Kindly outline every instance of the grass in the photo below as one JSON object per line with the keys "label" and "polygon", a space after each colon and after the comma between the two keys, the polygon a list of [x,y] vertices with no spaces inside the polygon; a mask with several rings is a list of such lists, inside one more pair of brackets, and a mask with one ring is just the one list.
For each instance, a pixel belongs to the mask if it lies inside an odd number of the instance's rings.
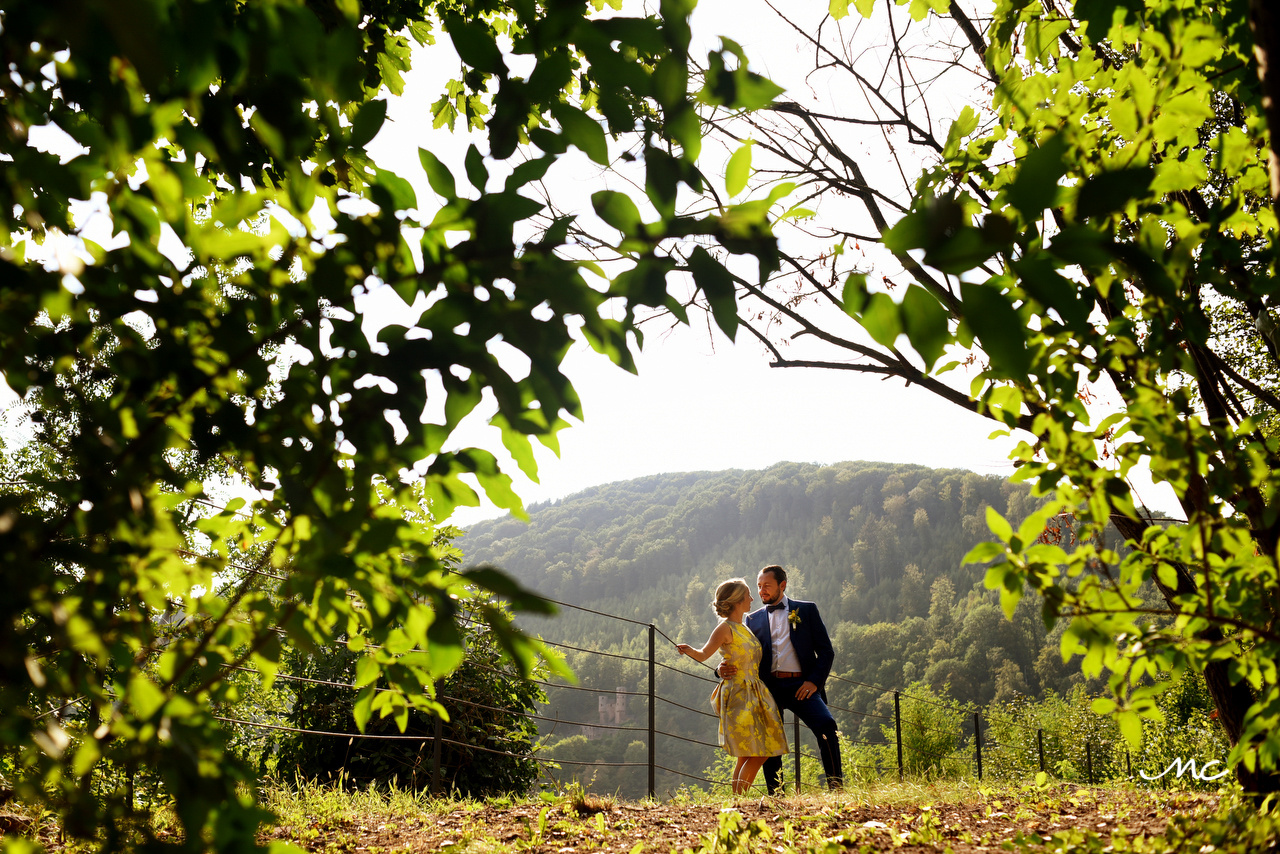
{"label": "grass", "polygon": [[[1085,787],[1070,783],[980,785],[972,781],[863,782],[837,792],[817,792],[779,797],[724,797],[686,788],[663,800],[625,801],[571,785],[559,791],[481,799],[439,797],[393,786],[355,790],[309,782],[271,780],[260,790],[261,803],[279,817],[263,838],[292,843],[314,852],[385,854],[428,851],[449,854],[738,854],[767,851],[783,854],[821,854],[888,851],[908,844],[961,854],[1006,850],[1026,854],[1059,851],[1086,854],[1181,851],[1254,852],[1276,850],[1276,817],[1261,815],[1229,788],[1215,794],[1151,792],[1121,785]],[[152,815],[161,838],[176,839],[174,815],[163,810]],[[84,843],[58,844],[55,835],[41,835],[47,848],[65,851],[89,850]]]}

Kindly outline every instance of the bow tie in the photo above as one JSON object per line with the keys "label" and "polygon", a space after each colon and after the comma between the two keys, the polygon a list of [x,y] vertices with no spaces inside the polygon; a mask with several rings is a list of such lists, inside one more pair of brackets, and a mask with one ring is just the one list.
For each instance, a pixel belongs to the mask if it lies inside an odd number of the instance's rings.
{"label": "bow tie", "polygon": [[769,613],[785,608],[786,604],[785,601],[775,604],[767,605],[766,608]]}

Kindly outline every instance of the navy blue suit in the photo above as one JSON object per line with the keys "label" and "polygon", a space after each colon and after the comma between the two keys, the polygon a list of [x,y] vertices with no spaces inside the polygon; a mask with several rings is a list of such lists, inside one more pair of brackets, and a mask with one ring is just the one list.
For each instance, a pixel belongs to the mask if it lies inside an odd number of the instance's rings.
{"label": "navy blue suit", "polygon": [[[797,678],[777,678],[772,673],[773,648],[767,609],[762,608],[747,615],[743,622],[761,643],[762,651],[759,676],[771,693],[780,709],[790,709],[813,733],[818,743],[820,756],[829,785],[838,786],[842,783],[842,770],[835,721],[826,705],[825,685],[834,660],[834,650],[816,605],[811,602],[787,599],[788,610],[795,612],[797,619],[789,619],[791,644],[799,662],[802,676]],[[768,791],[773,794],[780,784],[782,757],[769,757],[763,767]],[[805,700],[798,700],[795,693],[806,680],[817,686],[817,694]]]}

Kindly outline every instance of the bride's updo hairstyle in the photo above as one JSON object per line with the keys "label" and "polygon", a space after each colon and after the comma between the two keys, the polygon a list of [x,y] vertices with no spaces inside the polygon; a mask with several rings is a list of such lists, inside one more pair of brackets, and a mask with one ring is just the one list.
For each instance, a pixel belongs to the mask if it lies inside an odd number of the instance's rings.
{"label": "bride's updo hairstyle", "polygon": [[717,587],[715,598],[712,606],[719,617],[727,618],[736,606],[749,596],[749,587],[742,577],[728,579]]}

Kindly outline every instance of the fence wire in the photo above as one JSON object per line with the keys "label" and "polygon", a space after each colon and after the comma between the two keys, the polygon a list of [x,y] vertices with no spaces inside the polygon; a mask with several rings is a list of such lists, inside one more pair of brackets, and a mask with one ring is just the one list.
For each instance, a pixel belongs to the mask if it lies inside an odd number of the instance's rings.
{"label": "fence wire", "polygon": [[[684,778],[718,786],[729,786],[731,781],[711,779],[664,766],[652,758],[647,762],[608,762],[549,758],[525,753],[515,753],[441,737],[440,743],[492,754],[531,760],[546,766],[570,766],[649,769],[651,785],[654,771],[660,770]],[[559,725],[576,726],[598,730],[643,732],[713,749],[720,746],[708,741],[659,729],[655,726],[631,726],[564,719],[504,708],[441,694],[439,700]],[[356,739],[434,742],[437,736],[353,733],[314,730],[214,715],[217,720],[238,725],[324,737]],[[642,697],[678,708],[702,717],[717,718],[711,712],[695,708],[657,693],[655,684],[647,692],[597,688],[533,679],[527,680],[551,691],[560,689],[620,697]],[[901,753],[945,759],[957,753],[945,754],[902,743],[900,734],[903,724],[910,730],[927,735],[938,732],[911,720],[869,711],[858,711],[828,703],[829,710],[857,717],[896,723],[898,749]],[[717,684],[719,680],[659,661],[654,657],[642,657],[583,647],[539,637],[539,641],[550,646],[589,655],[645,664],[711,684]],[[964,713],[982,712],[975,706],[934,700],[896,689],[830,674],[830,681],[895,695],[901,699]],[[647,628],[675,647],[677,642],[655,625],[563,601],[541,597],[555,605]],[[286,674],[275,674],[278,679],[358,690],[353,684]],[[497,667],[473,662],[473,666],[514,679],[521,677]],[[877,764],[855,763],[846,767],[874,770],[883,774],[895,770]],[[874,742],[863,739],[848,739],[851,744],[890,748],[895,742]],[[973,745],[990,751],[1019,748],[987,742]],[[1013,720],[1001,723],[1031,733],[1039,730]],[[702,662],[694,662],[717,676],[716,669]],[[234,666],[235,670],[262,674],[253,668]],[[797,786],[813,788],[812,784],[796,781]],[[1036,752],[1037,746],[1027,746],[1027,751]],[[799,753],[799,741],[793,748]]]}

